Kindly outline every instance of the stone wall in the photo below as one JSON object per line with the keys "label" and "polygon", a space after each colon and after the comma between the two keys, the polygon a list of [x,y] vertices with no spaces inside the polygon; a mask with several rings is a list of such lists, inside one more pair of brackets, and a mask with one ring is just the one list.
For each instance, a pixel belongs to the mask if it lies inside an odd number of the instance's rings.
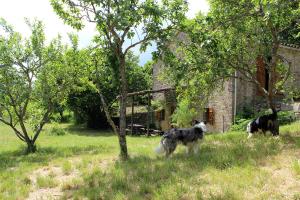
{"label": "stone wall", "polygon": [[[163,62],[160,60],[158,60],[153,66],[153,86],[152,88],[153,90],[157,90],[170,87],[170,84],[167,83],[167,81],[164,81],[159,78],[161,78],[160,75],[162,74],[164,66]],[[154,93],[153,95],[153,99],[158,100],[164,100],[164,93]]]}
{"label": "stone wall", "polygon": [[280,46],[279,51],[279,55],[283,56],[286,59],[291,63],[292,67],[291,69],[291,73],[295,80],[293,84],[300,90],[300,48],[296,48],[285,46]]}
{"label": "stone wall", "polygon": [[213,119],[214,119],[212,124],[208,124],[208,131],[213,132],[222,132],[227,131],[230,127],[233,121],[233,88],[234,90],[233,80],[227,80],[222,87],[215,91],[215,92],[209,100],[207,107],[213,109]]}
{"label": "stone wall", "polygon": [[[241,111],[244,106],[251,106],[254,110],[258,110],[260,109],[266,105],[266,101],[264,97],[260,95],[258,95],[258,90],[257,86],[253,83],[245,81],[239,80],[237,80],[237,112]],[[280,46],[279,51],[279,55],[283,56],[283,57],[291,63],[291,73],[295,80],[292,84],[298,88],[299,88],[300,91],[300,49],[284,46]],[[287,104],[281,103],[281,106],[282,110],[292,110],[292,106]],[[276,101],[281,101],[283,97],[278,96]],[[239,73],[238,76],[242,76]]]}
{"label": "stone wall", "polygon": [[[153,94],[153,100],[157,100],[161,101],[164,105],[164,109],[161,111],[164,112],[165,119],[157,121],[155,123],[159,129],[163,130],[163,131],[167,130],[171,128],[171,116],[176,106],[176,98],[175,91],[164,91],[166,92],[154,93]],[[157,90],[165,88],[169,88],[172,86],[167,81],[161,80],[161,75],[163,72],[164,66],[163,62],[160,60],[154,64],[153,67],[153,85],[152,90]]]}
{"label": "stone wall", "polygon": [[[223,87],[221,87],[213,94],[208,103],[206,107],[213,109],[214,119],[214,124],[208,124],[208,130],[212,132],[220,132],[227,131],[230,127],[234,121],[235,107],[235,91],[236,93],[236,112],[238,113],[242,110],[244,106],[252,107],[253,110],[258,110],[266,104],[264,97],[257,95],[257,86],[250,82],[245,81],[238,79],[236,80],[232,79],[225,82]],[[291,47],[284,46],[280,46],[279,54],[287,59],[292,65],[291,72],[295,79],[293,84],[300,89],[300,49]],[[158,61],[153,67],[153,89],[159,89],[171,86],[165,82],[158,79],[160,73],[163,68],[163,61]],[[154,95],[154,99],[165,100],[164,93],[159,93]],[[199,114],[198,119],[203,120],[205,119],[203,110],[199,109]],[[164,123],[169,124],[167,121],[170,119],[167,117]],[[235,84],[237,84],[236,91],[235,90]],[[289,108],[289,105],[284,107]],[[236,75],[241,76],[240,73]]]}

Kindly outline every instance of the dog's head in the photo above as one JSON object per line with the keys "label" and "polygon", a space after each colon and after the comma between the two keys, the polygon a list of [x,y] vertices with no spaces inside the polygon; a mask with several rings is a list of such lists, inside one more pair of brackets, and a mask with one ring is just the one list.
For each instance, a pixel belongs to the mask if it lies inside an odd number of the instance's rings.
{"label": "dog's head", "polygon": [[196,124],[195,123],[194,127],[201,128],[203,132],[207,132],[207,128],[205,123],[204,122],[200,122]]}

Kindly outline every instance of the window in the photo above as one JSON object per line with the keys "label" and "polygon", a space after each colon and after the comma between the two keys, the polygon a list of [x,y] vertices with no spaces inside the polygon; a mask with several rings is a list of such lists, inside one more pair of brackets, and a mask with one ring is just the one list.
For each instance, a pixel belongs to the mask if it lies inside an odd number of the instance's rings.
{"label": "window", "polygon": [[161,121],[165,120],[165,110],[163,109],[164,110],[156,111],[156,119],[157,121]]}
{"label": "window", "polygon": [[203,119],[204,121],[212,125],[214,124],[214,112],[213,108],[205,108]]}
{"label": "window", "polygon": [[[259,56],[257,59],[257,79],[261,86],[263,86],[268,92],[270,87],[269,83],[270,84],[273,84],[278,82],[281,78],[280,74],[279,73],[275,71],[274,75],[273,76],[273,83],[270,83],[270,77],[269,72],[265,65],[265,62],[262,56]],[[257,88],[257,95],[262,96],[263,96],[263,91],[259,88]],[[268,57],[268,62],[272,61],[271,60],[271,57]]]}

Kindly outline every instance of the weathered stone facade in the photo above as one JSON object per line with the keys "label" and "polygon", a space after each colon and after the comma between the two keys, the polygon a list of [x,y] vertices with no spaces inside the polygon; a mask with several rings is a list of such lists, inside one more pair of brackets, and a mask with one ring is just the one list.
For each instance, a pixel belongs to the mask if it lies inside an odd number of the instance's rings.
{"label": "weathered stone facade", "polygon": [[[264,98],[260,95],[258,95],[258,89],[256,85],[250,82],[245,81],[240,79],[232,79],[227,81],[217,90],[214,93],[210,98],[207,104],[206,108],[209,108],[213,113],[213,121],[208,124],[208,130],[214,132],[223,132],[228,130],[234,121],[235,115],[242,110],[244,106],[252,107],[253,110],[256,110],[259,105],[263,103]],[[291,73],[295,80],[292,84],[296,86],[300,90],[300,47],[292,47],[280,45],[279,54],[287,60],[291,65]],[[159,89],[170,86],[166,83],[157,79],[163,68],[163,64],[161,60],[153,66],[153,89]],[[203,120],[207,120],[205,112],[202,111],[206,109],[204,107],[201,112],[200,110],[198,119]],[[293,109],[297,112],[295,108],[299,110],[300,106],[292,106],[283,104],[283,109]],[[164,98],[162,94],[158,95],[153,98],[162,100]],[[241,76],[241,74],[237,73],[236,76]]]}
{"label": "weathered stone facade", "polygon": [[300,47],[293,46],[295,47],[285,46],[281,45],[279,51],[279,55],[283,56],[286,59],[290,62],[292,67],[291,68],[291,73],[295,80],[295,82],[294,83],[300,91]]}
{"label": "weathered stone facade", "polygon": [[208,101],[207,107],[212,109],[213,111],[213,122],[208,123],[208,128],[210,131],[217,132],[222,132],[227,131],[230,127],[232,123],[233,119],[233,101],[232,103],[234,92],[234,85],[232,80],[229,80],[224,83],[223,87],[217,90]]}
{"label": "weathered stone facade", "polygon": [[[173,113],[176,106],[176,97],[174,89],[162,92],[158,93],[153,93],[153,99],[156,100],[161,101],[164,105],[164,109],[157,111],[159,117],[156,117],[156,121],[155,122],[156,126],[162,130],[167,130],[171,128],[171,116]],[[166,88],[170,88],[170,83],[169,85],[166,81],[162,81],[160,75],[162,73],[163,67],[163,62],[159,60],[158,62],[154,64],[153,69],[153,90],[157,90]]]}
{"label": "weathered stone facade", "polygon": [[[153,77],[152,75],[153,80],[153,84],[152,88],[153,90],[157,90],[170,87],[170,84],[169,84],[165,81],[160,80],[160,74],[162,73],[163,67],[163,62],[160,60],[154,64],[153,67]],[[153,99],[158,100],[164,100],[164,93],[154,93],[153,95]]]}

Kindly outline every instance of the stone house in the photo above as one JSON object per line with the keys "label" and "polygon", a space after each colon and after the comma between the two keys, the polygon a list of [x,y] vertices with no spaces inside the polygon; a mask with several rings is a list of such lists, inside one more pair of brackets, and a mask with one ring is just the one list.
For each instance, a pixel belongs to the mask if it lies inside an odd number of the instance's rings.
{"label": "stone house", "polygon": [[[232,78],[224,83],[224,85],[214,92],[210,98],[205,108],[201,112],[200,110],[198,119],[203,120],[208,122],[208,130],[215,132],[223,132],[228,130],[234,122],[236,114],[240,112],[246,105],[254,110],[255,110],[262,101],[262,95],[255,84],[238,79]],[[279,55],[283,56],[287,61],[291,63],[291,73],[295,79],[293,83],[300,90],[300,46],[294,45],[284,44],[280,46]],[[154,90],[165,87],[171,87],[161,81],[160,81],[158,77],[163,67],[162,61],[158,61],[153,67],[153,88]],[[170,128],[170,117],[174,109],[174,105],[170,105],[166,104],[166,109],[161,112],[165,112],[164,119],[160,121],[163,122],[163,126],[160,127],[164,130]],[[282,110],[295,110],[299,115],[300,111],[300,100],[296,98],[292,104],[285,104],[280,101],[278,101]],[[258,81],[264,84],[268,87],[268,83],[266,71],[261,65],[259,60],[257,60],[258,71],[257,74]],[[154,99],[159,99],[161,100],[165,99],[164,94],[154,96]],[[236,75],[241,76],[238,72]],[[278,100],[281,100],[280,96]]]}

